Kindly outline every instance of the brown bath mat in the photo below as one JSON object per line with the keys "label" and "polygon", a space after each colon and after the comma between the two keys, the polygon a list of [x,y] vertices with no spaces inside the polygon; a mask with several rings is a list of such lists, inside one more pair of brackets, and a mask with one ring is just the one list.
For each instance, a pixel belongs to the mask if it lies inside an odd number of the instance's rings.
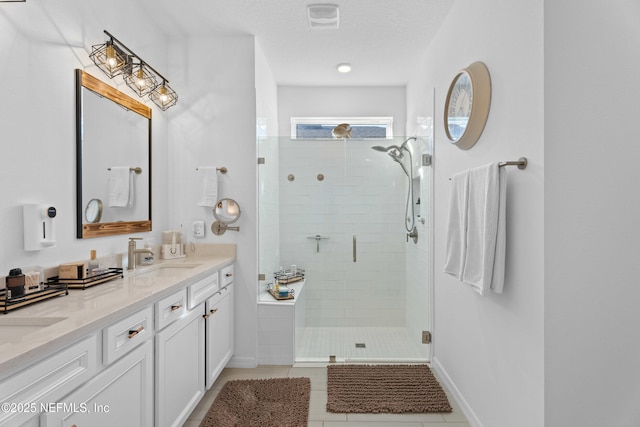
{"label": "brown bath mat", "polygon": [[452,410],[445,393],[427,365],[329,365],[328,370],[328,392],[327,411],[341,413],[408,413],[451,412]]}
{"label": "brown bath mat", "polygon": [[202,427],[306,427],[308,418],[310,393],[310,378],[277,378],[275,379],[243,380],[230,381],[225,384],[200,425]]}

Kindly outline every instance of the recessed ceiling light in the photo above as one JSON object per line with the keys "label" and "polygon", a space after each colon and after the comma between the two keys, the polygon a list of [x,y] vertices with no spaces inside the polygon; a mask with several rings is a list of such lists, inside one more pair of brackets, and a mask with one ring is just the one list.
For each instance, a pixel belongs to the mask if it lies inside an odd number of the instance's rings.
{"label": "recessed ceiling light", "polygon": [[336,66],[337,71],[341,73],[349,73],[352,69],[352,68],[351,64],[347,63],[341,63]]}

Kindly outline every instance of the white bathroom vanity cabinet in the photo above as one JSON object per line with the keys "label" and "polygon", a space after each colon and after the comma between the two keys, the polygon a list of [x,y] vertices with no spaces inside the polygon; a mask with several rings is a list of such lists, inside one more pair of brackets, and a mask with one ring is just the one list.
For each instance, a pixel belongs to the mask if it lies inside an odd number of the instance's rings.
{"label": "white bathroom vanity cabinet", "polygon": [[26,308],[9,316],[45,316],[56,303],[56,315],[69,314],[67,318],[40,330],[30,333],[13,343],[17,349],[13,357],[3,357],[0,361],[0,401],[3,405],[0,415],[0,426],[22,427],[121,426],[181,426],[232,356],[234,343],[233,263],[235,256],[235,247],[232,254],[210,258],[188,259],[189,267],[155,267],[84,291],[70,291],[70,295]]}

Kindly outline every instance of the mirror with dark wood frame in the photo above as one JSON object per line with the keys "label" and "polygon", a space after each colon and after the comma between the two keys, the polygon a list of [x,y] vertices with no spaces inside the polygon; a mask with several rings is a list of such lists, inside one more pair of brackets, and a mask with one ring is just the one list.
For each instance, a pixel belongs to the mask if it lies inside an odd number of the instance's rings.
{"label": "mirror with dark wood frame", "polygon": [[[88,238],[151,231],[151,108],[79,69],[76,72],[76,130],[77,238]],[[102,208],[100,223],[86,216],[87,208],[99,201]]]}

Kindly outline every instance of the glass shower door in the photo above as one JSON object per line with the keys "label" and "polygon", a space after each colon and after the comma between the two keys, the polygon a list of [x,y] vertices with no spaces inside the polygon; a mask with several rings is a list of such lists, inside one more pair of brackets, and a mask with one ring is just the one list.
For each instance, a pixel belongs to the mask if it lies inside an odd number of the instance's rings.
{"label": "glass shower door", "polygon": [[[413,262],[418,245],[408,238],[405,226],[407,211],[407,199],[410,182],[402,167],[384,152],[373,150],[372,145],[401,146],[406,138],[397,137],[391,140],[371,141],[348,140],[345,144],[345,184],[347,195],[344,208],[345,216],[345,233],[353,245],[352,261],[346,273],[344,285],[346,305],[345,322],[353,338],[346,348],[345,361],[418,361],[428,359],[428,350],[421,342],[420,331],[427,327],[427,276],[420,277],[413,270],[421,267]],[[418,202],[420,181],[419,168],[414,168],[413,185],[417,188],[409,203]],[[407,170],[411,170],[407,154],[404,164]],[[419,220],[415,222],[418,229],[422,228]],[[429,244],[427,238],[422,243]]]}

